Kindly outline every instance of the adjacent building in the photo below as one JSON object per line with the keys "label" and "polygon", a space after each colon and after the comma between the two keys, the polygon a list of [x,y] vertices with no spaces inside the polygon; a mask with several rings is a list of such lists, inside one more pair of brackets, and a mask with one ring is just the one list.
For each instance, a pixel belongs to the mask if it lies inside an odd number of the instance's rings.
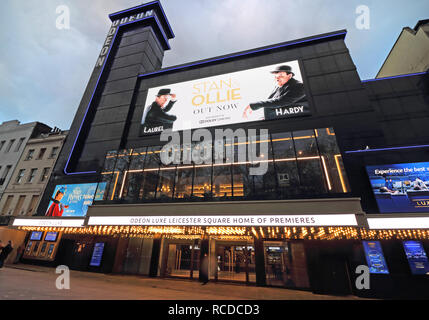
{"label": "adjacent building", "polygon": [[414,28],[404,27],[394,45],[388,55],[381,68],[377,74],[376,78],[380,78],[414,73],[425,72],[429,69],[429,19],[419,20]]}
{"label": "adjacent building", "polygon": [[[5,245],[8,240],[13,240],[16,249],[21,244],[25,238],[25,232],[7,229],[7,226],[10,221],[10,215],[4,215],[2,209],[5,203],[12,205],[12,198],[5,194],[7,187],[11,185],[11,180],[16,167],[19,161],[22,157],[27,144],[31,139],[43,133],[47,133],[51,131],[50,127],[42,123],[34,122],[22,124],[16,119],[11,121],[6,121],[0,124],[0,239]],[[8,261],[13,261],[16,251],[8,257]],[[33,210],[36,208],[34,204]]]}
{"label": "adjacent building", "polygon": [[20,158],[29,139],[42,133],[51,131],[51,128],[44,124],[37,122],[22,124],[17,120],[10,121],[6,121],[0,124],[0,197],[1,199],[8,184],[17,163]]}
{"label": "adjacent building", "polygon": [[[344,41],[347,31],[341,30],[162,69],[163,56],[174,34],[159,0],[111,14],[112,23],[64,145],[34,217],[16,217],[11,227],[30,232],[23,259],[30,263],[64,264],[74,269],[98,272],[132,274],[155,277],[200,278],[201,260],[207,256],[210,279],[217,281],[234,281],[252,285],[266,285],[308,290],[317,293],[352,294],[371,297],[424,296],[429,283],[428,272],[429,228],[428,167],[429,126],[428,73],[361,81]],[[371,273],[371,289],[361,290],[355,287],[356,267],[367,265]]]}
{"label": "adjacent building", "polygon": [[0,201],[0,213],[4,216],[31,216],[35,214],[41,197],[49,180],[52,170],[59,155],[67,133],[55,128],[50,132],[41,134],[28,140],[23,149],[22,155],[16,165],[15,169],[11,175],[11,179],[3,193],[3,197]]}

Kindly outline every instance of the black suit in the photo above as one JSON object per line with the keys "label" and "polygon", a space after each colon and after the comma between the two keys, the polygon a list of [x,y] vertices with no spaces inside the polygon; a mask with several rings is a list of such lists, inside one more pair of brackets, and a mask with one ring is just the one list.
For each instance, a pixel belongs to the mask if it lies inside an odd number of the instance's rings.
{"label": "black suit", "polygon": [[172,128],[174,122],[177,118],[176,116],[167,114],[168,111],[170,111],[176,101],[170,101],[163,110],[155,101],[150,105],[145,117],[143,125],[149,128],[163,126],[163,130],[168,128]]}
{"label": "black suit", "polygon": [[309,104],[307,102],[303,84],[295,79],[291,78],[287,83],[280,87],[276,87],[270,95],[267,100],[255,102],[249,104],[252,110],[257,110],[264,107],[265,120],[272,119],[276,119],[277,117],[275,109],[280,107],[293,106],[306,106]]}

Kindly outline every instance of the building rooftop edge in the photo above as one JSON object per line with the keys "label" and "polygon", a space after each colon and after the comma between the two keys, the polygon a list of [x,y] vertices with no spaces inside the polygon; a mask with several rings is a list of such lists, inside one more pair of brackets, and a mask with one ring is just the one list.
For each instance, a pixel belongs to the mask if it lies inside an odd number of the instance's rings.
{"label": "building rooftop edge", "polygon": [[223,55],[212,57],[171,66],[167,67],[151,72],[139,74],[138,77],[142,77],[176,70],[194,66],[198,65],[202,65],[213,62],[222,60],[235,58],[237,57],[260,52],[268,50],[273,50],[288,46],[299,45],[304,43],[308,43],[320,41],[328,41],[328,39],[339,37],[344,39],[347,33],[347,29],[340,29],[342,30],[332,31],[332,32],[315,35],[274,44],[264,46],[231,53]]}

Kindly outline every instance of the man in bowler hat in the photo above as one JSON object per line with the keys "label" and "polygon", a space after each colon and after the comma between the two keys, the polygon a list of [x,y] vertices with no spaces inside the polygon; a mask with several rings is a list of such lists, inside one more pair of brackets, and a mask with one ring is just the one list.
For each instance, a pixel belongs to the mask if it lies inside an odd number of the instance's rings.
{"label": "man in bowler hat", "polygon": [[[177,118],[176,116],[166,113],[171,110],[173,106],[176,101],[176,94],[171,93],[171,90],[167,88],[163,89],[160,89],[153,103],[145,109],[142,121],[145,128],[145,132],[160,132],[169,128],[172,128],[174,122]],[[168,98],[172,98],[171,99],[166,106]]]}
{"label": "man in bowler hat", "polygon": [[253,111],[264,107],[265,120],[277,118],[277,114],[275,109],[288,106],[300,106],[307,105],[306,97],[303,84],[297,80],[293,78],[295,74],[292,72],[292,68],[287,65],[280,65],[270,73],[274,74],[277,85],[273,92],[269,96],[267,100],[251,103],[244,109],[243,116],[245,119]]}

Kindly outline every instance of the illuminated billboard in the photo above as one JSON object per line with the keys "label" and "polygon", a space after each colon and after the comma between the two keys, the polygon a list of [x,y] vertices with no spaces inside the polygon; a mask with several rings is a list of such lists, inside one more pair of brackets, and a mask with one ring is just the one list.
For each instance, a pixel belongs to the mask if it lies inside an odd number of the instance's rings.
{"label": "illuminated billboard", "polygon": [[52,195],[52,197],[47,210],[45,216],[60,217],[79,217],[86,216],[87,211],[89,206],[92,204],[98,183],[89,183],[87,184],[79,184],[57,185]]}
{"label": "illuminated billboard", "polygon": [[233,124],[253,121],[270,120],[310,115],[307,97],[304,88],[303,80],[298,61],[296,60],[262,67],[184,82],[166,85],[149,89],[141,123],[141,134],[146,135],[159,133],[167,129],[176,131]]}
{"label": "illuminated billboard", "polygon": [[367,171],[370,181],[380,212],[429,212],[429,162],[420,162],[418,163],[405,163],[385,165],[367,166]]}

